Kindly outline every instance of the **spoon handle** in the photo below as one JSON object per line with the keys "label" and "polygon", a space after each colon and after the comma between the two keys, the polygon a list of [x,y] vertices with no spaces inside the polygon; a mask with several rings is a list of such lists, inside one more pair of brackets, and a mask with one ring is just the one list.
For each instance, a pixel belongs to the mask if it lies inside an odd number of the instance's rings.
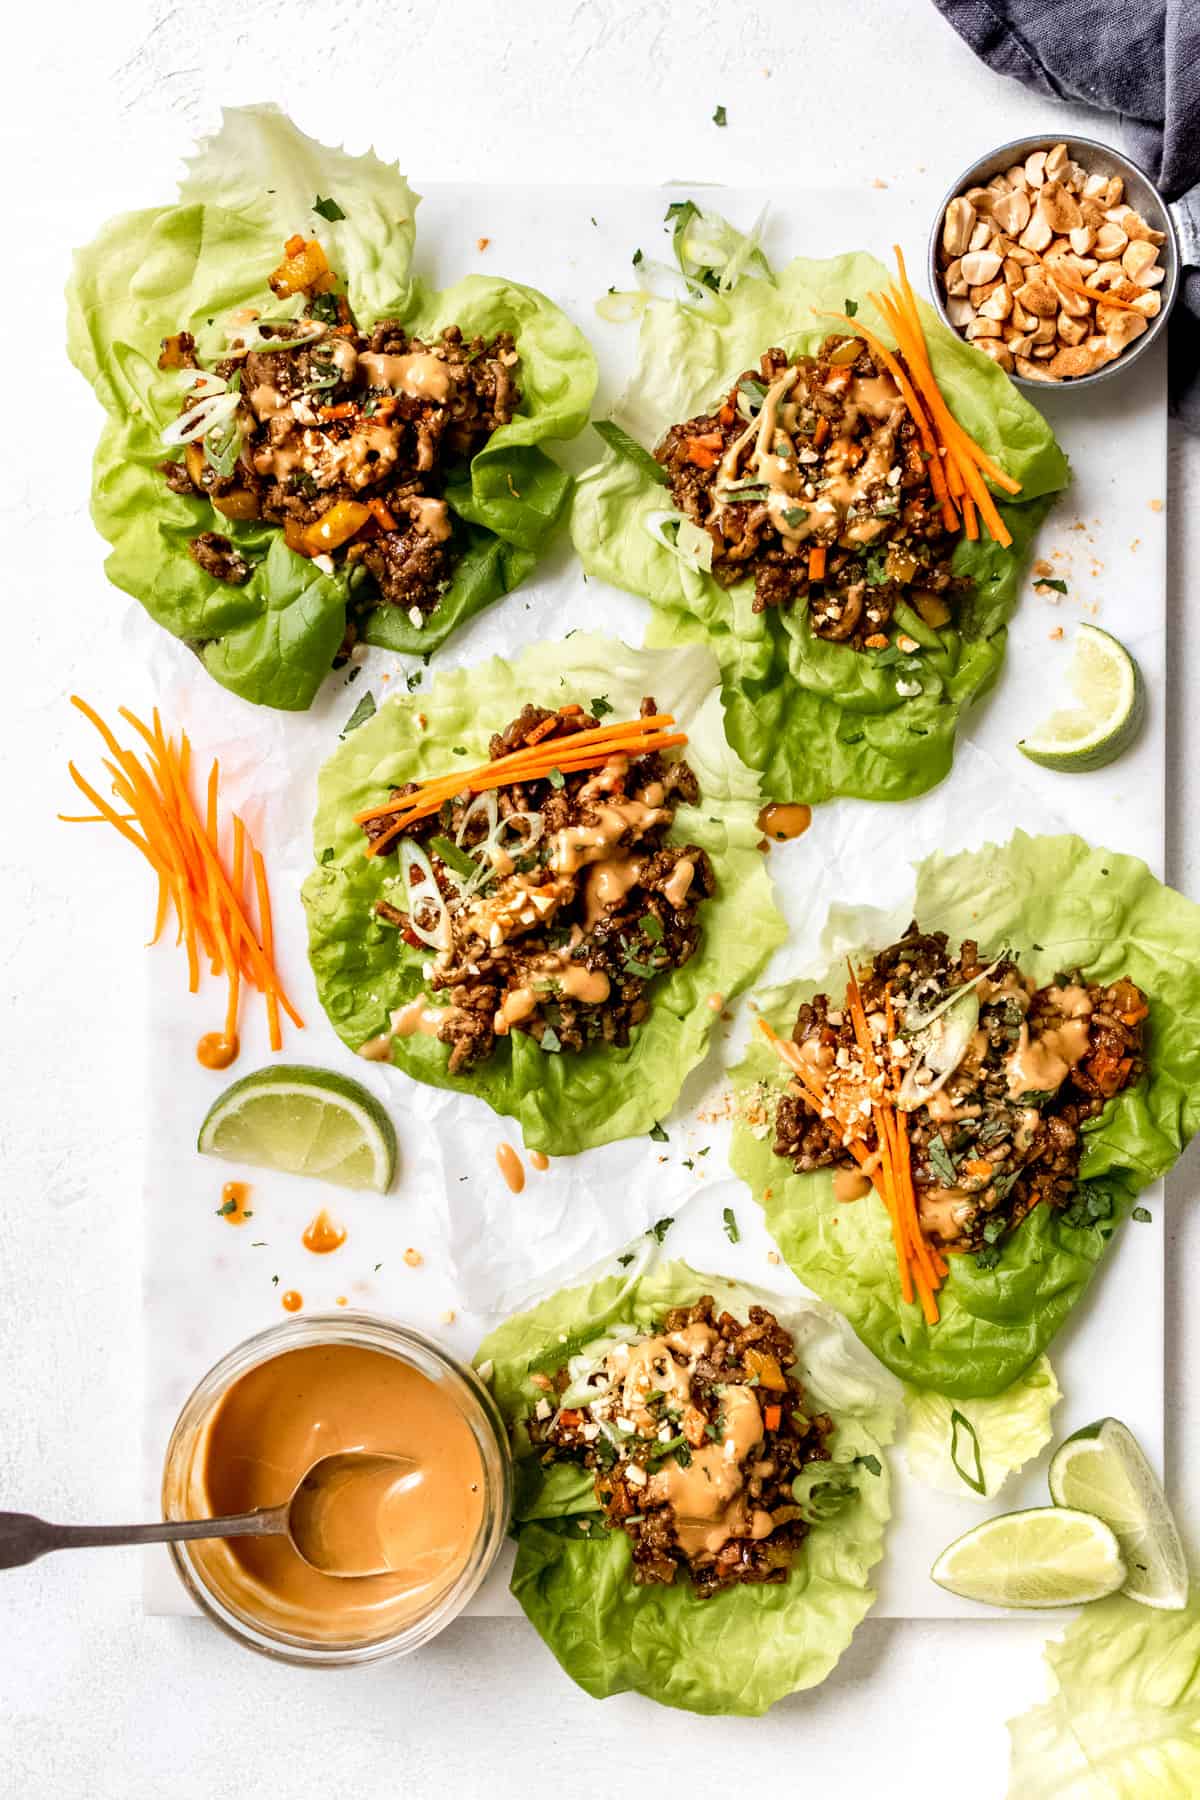
{"label": "spoon handle", "polygon": [[287,1531],[287,1505],[208,1520],[167,1520],[135,1525],[83,1526],[55,1524],[25,1513],[0,1512],[0,1569],[22,1566],[50,1552],[62,1549],[174,1542],[206,1538],[277,1534]]}

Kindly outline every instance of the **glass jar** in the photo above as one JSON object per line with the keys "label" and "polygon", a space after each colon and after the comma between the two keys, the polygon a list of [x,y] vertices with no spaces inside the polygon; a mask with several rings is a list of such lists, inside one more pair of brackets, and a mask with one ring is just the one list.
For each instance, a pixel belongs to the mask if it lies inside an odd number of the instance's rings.
{"label": "glass jar", "polygon": [[317,1640],[297,1635],[253,1615],[209,1580],[198,1545],[185,1542],[169,1546],[178,1575],[202,1613],[242,1644],[276,1660],[314,1667],[361,1665],[409,1653],[435,1636],[463,1610],[490,1570],[506,1535],[512,1503],[512,1463],[506,1433],[492,1398],[475,1372],[416,1330],[368,1313],[342,1312],[282,1322],[255,1335],[228,1353],[201,1380],[181,1410],[166,1452],[162,1493],[163,1514],[167,1519],[205,1516],[203,1469],[208,1426],[229,1388],[250,1370],[289,1351],[328,1345],[346,1345],[394,1356],[431,1381],[448,1389],[479,1450],[483,1487],[481,1519],[474,1543],[458,1576],[432,1599],[425,1611],[385,1634],[365,1641]]}

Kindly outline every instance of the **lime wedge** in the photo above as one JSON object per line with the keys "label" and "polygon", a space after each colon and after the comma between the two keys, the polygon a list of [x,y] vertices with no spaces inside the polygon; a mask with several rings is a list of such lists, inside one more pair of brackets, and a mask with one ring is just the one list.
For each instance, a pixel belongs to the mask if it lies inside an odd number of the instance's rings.
{"label": "lime wedge", "polygon": [[1102,1520],[1087,1512],[1054,1506],[1015,1512],[987,1520],[957,1539],[939,1556],[930,1573],[934,1582],[961,1597],[1012,1608],[1066,1607],[1102,1598],[1118,1590],[1126,1579],[1126,1569],[1116,1537]]}
{"label": "lime wedge", "polygon": [[1050,1493],[1057,1506],[1086,1510],[1104,1521],[1116,1536],[1128,1571],[1123,1593],[1140,1603],[1163,1610],[1181,1610],[1187,1603],[1189,1583],[1187,1563],[1179,1533],[1158,1479],[1131,1432],[1120,1421],[1107,1417],[1073,1434],[1056,1451],[1049,1468]]}
{"label": "lime wedge", "polygon": [[332,1072],[303,1066],[279,1066],[260,1070],[230,1085],[211,1108],[200,1129],[197,1146],[201,1153],[319,1179],[346,1188],[387,1191],[395,1172],[397,1153],[395,1132],[387,1113],[361,1083]]}
{"label": "lime wedge", "polygon": [[1065,772],[1095,770],[1109,765],[1128,748],[1141,728],[1146,706],[1144,682],[1136,661],[1117,639],[1092,624],[1081,624],[1074,639],[1067,681],[1078,705],[1057,710],[1017,746],[1028,759],[1044,767]]}

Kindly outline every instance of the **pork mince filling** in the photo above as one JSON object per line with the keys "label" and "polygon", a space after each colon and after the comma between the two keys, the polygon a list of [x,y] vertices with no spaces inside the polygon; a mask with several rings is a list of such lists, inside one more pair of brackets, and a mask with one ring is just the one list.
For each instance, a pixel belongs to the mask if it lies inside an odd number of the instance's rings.
{"label": "pork mince filling", "polygon": [[[945,933],[923,934],[914,922],[901,940],[857,972],[874,1052],[906,1114],[920,1224],[925,1237],[951,1251],[975,1250],[986,1267],[998,1259],[1004,1236],[1040,1202],[1073,1217],[1077,1210],[1083,1125],[1144,1073],[1143,1026],[1149,1012],[1142,991],[1126,977],[1107,985],[1089,982],[1076,970],[1039,987],[1007,953],[988,961],[970,939],[952,953]],[[873,1153],[877,1145],[863,1062],[849,1006],[821,993],[800,1007],[792,1036],[825,1092],[821,1110],[793,1088],[777,1104],[774,1149],[801,1173],[827,1167],[859,1171],[846,1146],[854,1139]],[[894,1036],[887,1031],[888,1000],[892,1007]]]}
{"label": "pork mince filling", "polygon": [[[704,1295],[694,1305],[671,1310],[652,1334],[609,1341],[599,1358],[585,1354],[543,1381],[546,1390],[527,1426],[544,1463],[571,1460],[592,1471],[604,1528],[625,1532],[632,1546],[632,1577],[637,1584],[672,1583],[682,1570],[701,1598],[738,1583],[783,1583],[808,1531],[812,1506],[841,1497],[826,1441],[834,1426],[830,1416],[808,1409],[803,1388],[791,1370],[797,1358],[792,1338],[767,1309],[753,1305],[744,1325]],[[824,1465],[819,1484],[803,1473],[810,1464]]]}
{"label": "pork mince filling", "polygon": [[[254,309],[244,308],[226,321],[227,349],[210,370],[200,369],[193,336],[185,331],[164,342],[159,367],[197,370],[168,443],[187,433],[182,460],[164,464],[166,484],[177,493],[203,496],[226,520],[264,520],[281,528],[289,547],[331,573],[338,564],[366,571],[370,596],[404,608],[417,627],[436,607],[451,578],[456,554],[454,523],[443,495],[447,472],[464,466],[497,427],[510,421],[520,402],[518,351],[509,332],[467,340],[454,324],[429,341],[411,336],[397,320],[384,319],[360,330],[344,296],[329,291],[334,280],[318,244],[311,241],[283,263],[271,279],[277,293],[306,296],[302,317],[261,323]],[[219,531],[205,531],[188,546],[196,563],[216,580],[240,585],[250,578],[252,566]]]}
{"label": "pork mince filling", "polygon": [[[654,753],[640,756],[613,755],[599,768],[561,773],[450,801],[387,850],[401,865],[375,911],[413,946],[428,949],[426,993],[449,1004],[415,1004],[392,1015],[390,1031],[363,1049],[368,1055],[386,1054],[390,1037],[422,1031],[451,1046],[449,1070],[457,1073],[489,1057],[498,1040],[514,1032],[529,1034],[546,1053],[578,1052],[594,1042],[624,1045],[650,1010],[652,982],[691,959],[701,940],[699,908],[715,891],[715,874],[703,848],[666,843],[678,803],[699,800],[697,779],[687,763]],[[506,730],[490,739],[492,761],[534,743],[541,749],[597,726],[598,720],[573,704],[554,711],[528,705]],[[393,823],[384,815],[363,826],[370,838],[381,838]],[[654,715],[654,701],[642,701],[642,717]]]}
{"label": "pork mince filling", "polygon": [[814,634],[861,649],[884,649],[897,604],[908,602],[929,626],[950,624],[967,583],[950,572],[957,535],[948,532],[932,487],[917,428],[892,377],[878,368],[865,341],[831,335],[815,355],[791,360],[782,348],[767,349],[758,368],[743,372],[718,411],[672,426],[654,453],[669,475],[673,502],[713,541],[712,574],[723,587],[754,576],[756,612],[805,600]]}

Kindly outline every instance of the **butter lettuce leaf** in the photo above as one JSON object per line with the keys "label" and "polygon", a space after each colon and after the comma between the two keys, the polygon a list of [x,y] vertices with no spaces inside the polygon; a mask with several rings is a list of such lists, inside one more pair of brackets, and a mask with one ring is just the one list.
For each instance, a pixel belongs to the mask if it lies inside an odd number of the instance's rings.
{"label": "butter lettuce leaf", "polygon": [[[112,548],[106,566],[110,579],[198,654],[213,677],[246,700],[297,711],[310,705],[344,639],[348,605],[366,641],[405,652],[433,652],[457,626],[524,580],[566,510],[571,478],[544,452],[545,441],[577,434],[587,418],[596,380],[595,360],[583,336],[545,295],[507,280],[472,275],[442,293],[431,291],[412,271],[417,197],[394,166],[369,153],[354,157],[310,140],[274,107],[227,110],[221,131],[191,160],[176,203],[115,218],[76,259],[68,294],[68,350],[108,414],[93,466],[92,517]],[[522,408],[447,485],[459,560],[436,612],[418,629],[401,608],[369,604],[370,586],[342,567],[329,577],[287,549],[276,526],[225,521],[201,498],[172,494],[163,483],[161,431],[178,414],[180,377],[157,369],[160,341],[177,330],[190,330],[209,361],[221,320],[239,305],[278,308],[266,285],[286,238],[298,230],[320,238],[361,326],[390,315],[418,334],[458,322],[467,335],[512,331],[521,357]],[[209,528],[228,536],[254,569],[242,587],[215,582],[191,561],[187,542]],[[329,221],[313,211],[317,197],[333,199],[345,217]]]}
{"label": "butter lettuce leaf", "polygon": [[719,890],[701,909],[702,943],[690,962],[651,984],[651,1011],[625,1048],[596,1044],[579,1053],[547,1054],[528,1033],[510,1033],[483,1065],[450,1077],[447,1046],[426,1035],[395,1038],[390,1060],[415,1079],[480,1097],[496,1111],[518,1119],[528,1148],[559,1156],[648,1131],[671,1110],[687,1074],[704,1056],[718,1016],[706,1001],[714,992],[730,998],[750,983],[785,934],[758,843],[759,785],[724,739],[716,666],[707,650],[637,652],[615,641],[576,632],[563,642],[534,645],[510,663],[501,659],[444,673],[418,695],[393,698],[339,746],[320,773],[314,836],[316,867],[305,884],[310,956],[321,1002],[339,1034],[354,1051],[386,1027],[390,1011],[422,993],[428,950],[413,950],[372,912],[397,876],[396,857],[367,860],[353,814],[383,799],[393,785],[453,770],[459,752],[464,769],[487,760],[488,740],[530,701],[553,706],[605,695],[615,717],[636,717],[642,696],[649,694],[689,732],[686,755],[701,785],[699,805],[677,807],[672,837],[702,846],[712,859]]}
{"label": "butter lettuce leaf", "polygon": [[[894,670],[876,656],[814,637],[803,605],[753,612],[753,581],[725,590],[650,534],[646,523],[669,502],[637,461],[609,443],[602,460],[580,478],[573,505],[572,535],[587,570],[654,603],[649,642],[709,641],[720,660],[730,741],[749,765],[763,772],[764,790],[776,798],[816,802],[838,794],[899,801],[933,787],[950,769],[960,714],[995,682],[1034,534],[1069,467],[1047,424],[994,363],[951,333],[923,306],[925,334],[939,385],[957,419],[1022,487],[1020,502],[1000,508],[1015,540],[1008,551],[987,540],[959,543],[954,571],[975,583],[952,626],[934,631],[906,608],[902,626],[921,646],[918,696],[899,694]],[[848,329],[816,314],[844,311],[847,298],[857,302],[856,318],[890,346],[895,340],[867,296],[890,280],[886,269],[868,254],[850,253],[820,262],[798,257],[772,278],[746,272],[729,295],[709,297],[702,308],[655,300],[643,312],[636,371],[613,416],[637,443],[651,448],[671,425],[705,411],[771,346],[810,354],[829,333]]]}
{"label": "butter lettuce leaf", "polygon": [[989,1499],[998,1493],[1009,1476],[1035,1457],[1052,1438],[1051,1415],[1062,1394],[1048,1357],[1042,1356],[1014,1383],[997,1395],[957,1400],[930,1390],[908,1387],[905,1391],[906,1427],[904,1445],[909,1470],[920,1483],[961,1498]]}
{"label": "butter lettuce leaf", "polygon": [[[927,1326],[919,1306],[902,1302],[887,1216],[872,1196],[850,1205],[835,1202],[829,1171],[800,1175],[772,1152],[774,1100],[785,1084],[781,1066],[766,1043],[752,1045],[734,1077],[741,1095],[732,1148],[733,1168],[765,1206],[767,1224],[790,1266],[807,1286],[842,1310],[865,1343],[908,1384],[956,1397],[1000,1394],[1043,1352],[1087,1288],[1137,1193],[1165,1173],[1200,1124],[1200,908],[1162,883],[1136,858],[1092,847],[1075,835],[1031,837],[1019,830],[1007,845],[928,859],[918,866],[913,914],[924,929],[978,940],[984,949],[1011,946],[1039,982],[1077,966],[1098,982],[1129,974],[1149,997],[1148,1076],[1086,1124],[1080,1179],[1097,1215],[1093,1224],[1071,1225],[1063,1215],[1038,1206],[1005,1242],[998,1265],[984,1269],[971,1254],[951,1256],[949,1276],[939,1294],[940,1321]],[[797,982],[758,995],[760,1010],[780,1033],[790,1034],[799,1002],[818,991],[843,991],[846,971],[841,964],[814,982]],[[863,951],[880,948],[864,927]]]}
{"label": "butter lettuce leaf", "polygon": [[[492,1365],[491,1388],[513,1437],[518,1479],[514,1523],[518,1549],[511,1590],[565,1671],[595,1698],[633,1690],[669,1706],[701,1713],[760,1714],[785,1695],[820,1683],[833,1668],[875,1598],[869,1575],[881,1556],[890,1506],[890,1477],[883,1448],[893,1436],[896,1386],[861,1350],[835,1312],[814,1300],[776,1297],[675,1262],[631,1278],[609,1277],[563,1292],[504,1323],[481,1344],[475,1363]],[[729,1589],[701,1602],[683,1577],[671,1586],[638,1587],[632,1580],[627,1537],[601,1527],[591,1476],[561,1463],[546,1470],[533,1454],[523,1423],[542,1394],[530,1376],[555,1368],[620,1325],[649,1329],[672,1307],[689,1304],[706,1293],[742,1319],[751,1304],[767,1304],[796,1338],[799,1376],[815,1402],[834,1416],[833,1466],[855,1493],[834,1515],[811,1528],[785,1583]]]}
{"label": "butter lettuce leaf", "polygon": [[1200,1790],[1200,1595],[1194,1578],[1191,1599],[1183,1611],[1154,1611],[1121,1595],[1084,1607],[1061,1638],[1048,1643],[1044,1654],[1056,1683],[1051,1700],[1011,1721],[1010,1800],[1151,1800],[1191,1800]]}

